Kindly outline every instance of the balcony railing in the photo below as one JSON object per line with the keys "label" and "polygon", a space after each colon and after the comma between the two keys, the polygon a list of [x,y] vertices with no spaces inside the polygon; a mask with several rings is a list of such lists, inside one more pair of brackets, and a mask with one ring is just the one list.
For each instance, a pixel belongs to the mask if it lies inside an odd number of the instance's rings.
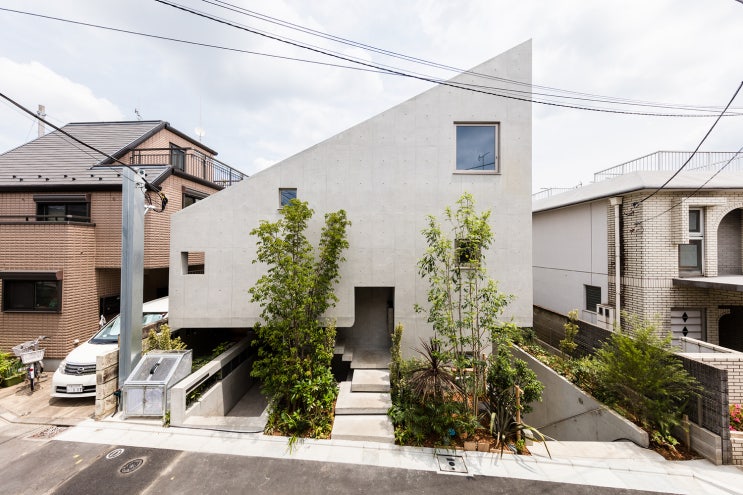
{"label": "balcony railing", "polygon": [[554,195],[569,191],[576,189],[581,186],[577,186],[573,187],[559,187],[545,188],[537,192],[532,194],[532,200],[534,201],[548,198]]}
{"label": "balcony railing", "polygon": [[208,156],[193,148],[149,148],[133,150],[131,154],[130,165],[167,165],[194,177],[213,183],[220,187],[227,187],[245,178],[245,174],[212,157]]}
{"label": "balcony railing", "polygon": [[91,224],[91,217],[68,215],[61,215],[57,214],[51,215],[44,215],[30,214],[28,215],[0,215],[0,223],[7,224],[14,223],[59,224],[71,223],[80,224]]}
{"label": "balcony railing", "polygon": [[[631,161],[605,169],[594,174],[594,181],[598,182],[630,173],[641,171],[676,171],[688,160],[692,153],[688,152],[658,151]],[[743,154],[738,154],[734,152],[698,152],[691,159],[688,165],[684,167],[684,171],[700,171],[713,173],[723,169],[729,172],[743,172]]]}

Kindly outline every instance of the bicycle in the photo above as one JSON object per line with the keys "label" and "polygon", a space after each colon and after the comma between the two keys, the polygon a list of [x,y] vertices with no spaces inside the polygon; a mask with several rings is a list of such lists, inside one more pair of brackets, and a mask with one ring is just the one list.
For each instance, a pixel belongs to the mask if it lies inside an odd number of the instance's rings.
{"label": "bicycle", "polygon": [[27,341],[12,348],[15,355],[20,358],[25,367],[23,369],[26,373],[26,377],[29,381],[32,394],[35,389],[35,381],[39,383],[44,371],[43,361],[45,349],[39,347],[39,342],[49,338],[45,336],[38,336],[35,340]]}

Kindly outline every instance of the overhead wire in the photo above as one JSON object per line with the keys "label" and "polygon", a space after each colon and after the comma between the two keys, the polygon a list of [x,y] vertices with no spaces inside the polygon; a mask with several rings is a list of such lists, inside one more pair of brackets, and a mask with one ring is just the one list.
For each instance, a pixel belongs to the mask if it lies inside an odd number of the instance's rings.
{"label": "overhead wire", "polygon": [[635,208],[655,195],[672,181],[688,164],[698,151],[709,136],[725,113],[737,96],[743,86],[743,80],[741,82],[730,99],[727,104],[706,133],[697,146],[688,158],[662,185],[642,199],[632,204],[632,208]]}
{"label": "overhead wire", "polygon": [[[138,171],[130,165],[125,163],[109,154],[85,142],[52,123],[41,117],[6,95],[0,91],[0,97],[43,123],[50,126],[60,133],[64,135],[83,146],[100,154],[112,161],[118,163],[134,172],[138,174]],[[163,192],[161,187],[152,184],[143,177],[139,176],[145,185],[145,191],[151,191],[157,193],[161,200],[161,207],[159,212],[164,211],[167,204],[168,200]]]}
{"label": "overhead wire", "polygon": [[[568,90],[554,87],[537,85],[532,83],[516,80],[447,65],[385,49],[320,31],[264,14],[220,0],[202,0],[202,2],[216,6],[260,20],[349,46],[359,48],[379,54],[460,74],[466,74],[507,83],[526,86],[531,89],[536,88],[541,90],[564,93],[565,95],[552,94],[551,97],[591,101],[599,101],[638,106],[651,106],[671,108],[680,108],[692,110],[719,111],[721,107],[678,104],[660,104],[642,100],[635,100],[618,97],[606,96]],[[571,94],[577,96],[572,98]]]}
{"label": "overhead wire", "polygon": [[635,228],[647,222],[649,222],[664,215],[683,204],[687,200],[692,198],[727,167],[731,163],[743,153],[743,146],[741,146],[726,162],[726,163],[719,168],[714,174],[703,183],[695,189],[689,195],[684,197],[678,202],[672,205],[664,211],[649,218],[638,221],[634,223]]}
{"label": "overhead wire", "polygon": [[550,101],[546,101],[492,92],[464,86],[457,83],[437,79],[426,76],[422,76],[396,69],[391,69],[379,64],[367,62],[314,47],[258,30],[203,12],[166,0],[154,0],[155,2],[219,23],[292,46],[360,65],[383,70],[391,74],[441,85],[478,93],[490,95],[513,100],[540,104],[550,106],[613,114],[649,116],[666,117],[711,117],[717,114],[679,114],[644,112],[638,112],[574,105]]}
{"label": "overhead wire", "polygon": [[[573,105],[554,101],[547,98],[564,98],[579,101],[589,101],[601,103],[662,108],[700,112],[709,112],[715,107],[685,105],[681,106],[669,104],[627,100],[611,97],[582,98],[530,91],[494,87],[469,83],[455,83],[414,72],[407,72],[381,64],[373,64],[332,52],[275,37],[271,34],[253,30],[247,27],[175,4],[154,0],[161,3],[226,24],[302,48],[314,51],[325,56],[331,56],[355,64],[361,65],[361,67],[266,53],[194,41],[124,29],[0,7],[0,11],[4,11],[84,26],[167,41],[228,51],[325,66],[411,78],[433,83],[495,96],[551,106],[598,112],[631,115],[669,117],[712,117],[717,114],[703,113],[695,114],[679,113],[640,112],[587,106]],[[509,93],[520,93],[528,95],[535,95],[545,98],[541,100],[527,97],[520,97],[488,91],[486,89]],[[501,78],[494,78],[512,84],[530,84]],[[743,113],[728,112],[727,116],[743,116]],[[569,93],[591,95],[587,93],[570,92],[566,90],[557,90]],[[491,77],[484,74],[478,74],[482,77]]]}

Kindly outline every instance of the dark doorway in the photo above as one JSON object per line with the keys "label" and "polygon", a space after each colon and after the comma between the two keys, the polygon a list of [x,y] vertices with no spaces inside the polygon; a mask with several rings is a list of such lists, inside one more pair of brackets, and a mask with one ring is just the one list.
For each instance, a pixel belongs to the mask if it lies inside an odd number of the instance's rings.
{"label": "dark doorway", "polygon": [[739,306],[733,306],[730,313],[721,317],[719,321],[719,345],[731,349],[739,351],[743,351],[743,307]]}

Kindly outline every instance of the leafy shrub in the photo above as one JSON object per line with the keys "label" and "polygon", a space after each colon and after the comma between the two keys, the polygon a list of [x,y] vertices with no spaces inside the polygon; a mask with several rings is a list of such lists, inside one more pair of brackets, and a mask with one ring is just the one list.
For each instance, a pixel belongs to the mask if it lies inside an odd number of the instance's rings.
{"label": "leafy shrub", "polygon": [[144,353],[156,350],[181,350],[186,349],[186,344],[178,337],[173,338],[169,327],[166,323],[159,326],[159,332],[156,333],[154,329],[151,329],[149,334],[144,343]]}
{"label": "leafy shrub", "polygon": [[732,404],[729,406],[730,414],[730,430],[743,431],[743,404]]}
{"label": "leafy shrub", "polygon": [[676,442],[671,433],[672,427],[679,424],[684,409],[690,399],[698,394],[699,385],[684,369],[680,360],[675,357],[672,351],[670,336],[664,338],[657,336],[655,327],[651,324],[637,319],[629,321],[633,334],[617,332],[597,351],[595,356],[598,363],[599,399],[622,408],[633,418],[652,432],[657,431],[662,439],[674,446]]}
{"label": "leafy shrub", "polygon": [[578,318],[578,310],[573,310],[568,313],[568,321],[563,325],[565,332],[565,338],[559,341],[560,350],[567,355],[571,356],[577,347],[577,343],[575,341],[575,337],[577,336],[579,329],[577,322]]}
{"label": "leafy shrub", "polygon": [[4,378],[8,378],[18,373],[19,368],[21,368],[22,364],[20,360],[11,353],[4,353],[0,352],[0,377]]}
{"label": "leafy shrub", "polygon": [[402,357],[400,345],[401,343],[403,332],[403,325],[399,322],[393,330],[391,346],[391,359],[389,372],[390,376],[390,385],[391,393],[393,397],[397,394],[401,377],[401,371]]}

